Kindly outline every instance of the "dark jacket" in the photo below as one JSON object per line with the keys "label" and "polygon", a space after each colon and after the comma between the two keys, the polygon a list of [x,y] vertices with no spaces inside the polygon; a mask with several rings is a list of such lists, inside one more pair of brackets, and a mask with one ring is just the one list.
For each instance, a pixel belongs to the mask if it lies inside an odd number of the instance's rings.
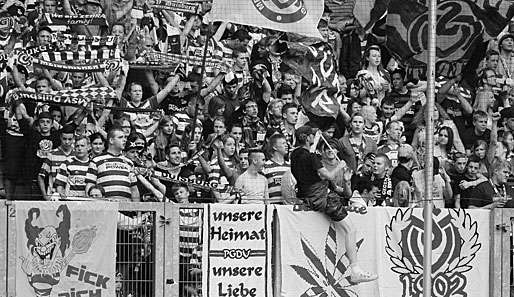
{"label": "dark jacket", "polygon": [[[357,170],[357,162],[355,153],[350,143],[348,134],[339,139],[341,157],[352,170],[355,171]],[[374,152],[372,153],[377,153],[377,144],[370,139],[363,137],[363,140],[365,144],[365,148],[363,157],[369,153]]]}

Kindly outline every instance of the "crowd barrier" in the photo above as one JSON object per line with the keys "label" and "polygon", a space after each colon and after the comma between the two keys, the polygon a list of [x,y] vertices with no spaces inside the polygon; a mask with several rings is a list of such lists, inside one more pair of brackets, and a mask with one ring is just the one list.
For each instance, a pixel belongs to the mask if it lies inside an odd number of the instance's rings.
{"label": "crowd barrier", "polygon": [[[184,222],[179,213],[183,211],[197,211],[200,216],[203,212],[203,205],[199,204],[180,205],[169,203],[119,203],[119,213],[136,212],[149,218],[144,225],[133,226],[130,222],[118,222],[118,229],[116,241],[116,267],[120,275],[117,281],[117,296],[124,297],[129,295],[141,297],[160,296],[172,297],[185,296],[179,292],[186,285],[190,288],[197,288],[199,293],[201,289],[201,278],[189,277],[186,283],[180,270],[181,259],[179,249],[180,226],[195,222]],[[497,209],[490,212],[490,265],[489,269],[490,289],[490,296],[499,297],[511,296],[513,285],[514,271],[512,267],[514,251],[512,236],[512,232],[514,225],[514,209]],[[0,264],[0,296],[16,297],[16,221],[15,202],[0,202]],[[278,255],[276,230],[273,230],[273,250],[274,258]],[[274,290],[277,291],[277,276],[281,273],[276,271],[278,267],[273,264],[272,269],[274,281]],[[195,242],[191,242],[189,247],[194,247]]]}

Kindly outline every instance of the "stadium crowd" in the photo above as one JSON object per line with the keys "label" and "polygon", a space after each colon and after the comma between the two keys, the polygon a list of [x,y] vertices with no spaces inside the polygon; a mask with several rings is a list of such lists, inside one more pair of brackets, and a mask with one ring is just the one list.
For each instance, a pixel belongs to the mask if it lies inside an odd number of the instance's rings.
{"label": "stadium crowd", "polygon": [[[338,106],[333,118],[320,116],[306,106],[308,91],[313,83],[287,61],[294,43],[291,36],[282,32],[223,22],[206,22],[211,3],[201,0],[194,12],[181,12],[153,8],[135,1],[76,0],[25,2],[6,0],[0,10],[0,77],[3,119],[0,123],[3,195],[9,200],[105,200],[146,202],[302,204],[302,192],[297,189],[317,181],[306,178],[305,170],[320,171],[320,177],[330,182],[331,199],[338,199],[343,205],[421,207],[424,200],[425,114],[430,111],[434,117],[433,198],[436,207],[475,208],[512,207],[514,175],[514,81],[514,34],[504,32],[491,42],[475,72],[437,78],[435,110],[426,110],[426,80],[424,75],[411,75],[388,51],[381,37],[366,33],[354,18],[332,21],[332,12],[327,6],[317,27],[323,39],[309,40],[310,44],[325,44],[324,52],[333,60],[336,89],[322,105]],[[121,61],[119,66],[96,71],[94,67],[101,56],[80,56],[64,62],[54,57],[49,59],[63,69],[40,62],[28,65],[20,56],[32,50],[35,59],[43,59],[43,47],[50,51],[87,52],[113,50]],[[186,273],[199,274],[198,212],[182,212],[181,217],[194,217],[193,236],[181,237],[181,262],[190,264]],[[292,152],[309,146],[313,164],[289,164]],[[93,96],[84,104],[64,104],[62,97]],[[133,267],[117,267],[127,275]],[[124,220],[139,220],[139,216],[127,216]],[[100,89],[112,95],[95,93]],[[207,60],[202,68],[205,49]],[[83,22],[69,21],[82,18]]]}
{"label": "stadium crowd", "polygon": [[[290,170],[289,155],[299,143],[314,135],[311,151],[319,154],[314,170],[324,167],[331,173],[331,190],[347,204],[357,203],[367,206],[420,206],[424,196],[425,112],[433,112],[435,124],[434,182],[433,195],[436,207],[489,208],[508,206],[512,197],[514,135],[514,112],[511,74],[514,70],[514,34],[502,33],[488,49],[472,79],[463,79],[463,75],[438,78],[435,110],[425,110],[426,86],[423,75],[409,76],[383,45],[381,39],[363,32],[355,19],[331,22],[331,9],[326,8],[318,27],[330,54],[336,66],[338,91],[329,97],[339,106],[336,119],[317,116],[302,106],[303,96],[311,83],[287,63],[288,45],[282,32],[222,22],[206,23],[204,16],[211,4],[205,0],[195,12],[183,13],[137,6],[133,2],[72,1],[46,0],[31,4],[10,0],[1,7],[0,16],[9,24],[1,28],[4,57],[9,57],[27,49],[49,46],[62,51],[106,50],[110,45],[123,60],[120,68],[97,72],[84,67],[84,72],[51,70],[37,64],[27,66],[19,59],[10,64],[4,60],[2,78],[4,119],[2,133],[3,185],[6,198],[12,200],[57,200],[112,199],[128,201],[149,201],[294,204],[301,202],[296,190],[298,174]],[[19,93],[49,94],[69,90],[68,97],[94,87],[111,87],[116,97],[93,101],[81,106],[49,103],[43,100],[21,100]],[[176,63],[169,67],[159,67],[151,57],[157,53],[194,56],[200,60],[205,47],[208,58],[219,57],[219,63],[207,63],[203,74],[201,64]],[[96,16],[106,14],[106,25],[70,25],[56,24],[49,15]],[[114,44],[95,44],[87,39],[114,36]],[[95,57],[64,63],[69,66],[93,64]],[[64,34],[69,34],[71,42],[62,42]]]}

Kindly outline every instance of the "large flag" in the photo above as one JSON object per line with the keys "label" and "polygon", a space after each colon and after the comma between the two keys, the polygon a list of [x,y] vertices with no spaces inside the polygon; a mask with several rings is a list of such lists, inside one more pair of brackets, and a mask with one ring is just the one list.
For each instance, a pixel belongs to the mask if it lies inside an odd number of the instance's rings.
{"label": "large flag", "polygon": [[332,49],[327,43],[315,43],[310,45],[303,42],[287,42],[288,48],[288,52],[282,57],[284,63],[309,82],[310,88],[302,95],[301,102],[305,109],[314,115],[321,117],[331,117],[336,118],[339,111],[339,104],[336,99],[336,95],[339,90],[339,84],[338,75],[336,71],[337,67]]}
{"label": "large flag", "polygon": [[98,296],[115,297],[115,274],[116,232],[117,204],[94,202],[90,203],[76,202],[19,202],[15,203],[16,211],[16,296],[32,297],[47,296],[51,297],[64,296]]}
{"label": "large flag", "polygon": [[[477,43],[483,39],[487,40],[498,35],[507,24],[514,14],[514,3],[510,1],[495,1],[494,7],[486,0],[469,1],[461,0],[439,0],[437,6],[438,22],[436,27],[437,41],[437,72],[442,75],[451,76],[459,73],[462,67],[470,58]],[[414,0],[391,0],[388,8],[387,21],[387,46],[392,54],[401,61],[411,67],[418,68],[426,67],[427,60],[428,34],[428,9],[426,5]]]}
{"label": "large flag", "polygon": [[301,102],[302,106],[309,112],[317,116],[322,117],[331,117],[336,118],[339,112],[340,104],[337,99],[336,95],[338,91],[336,88],[328,88],[310,87],[303,95],[302,93]]}
{"label": "large flag", "polygon": [[389,4],[390,0],[360,0],[355,3],[353,11],[354,16],[365,31],[371,31],[375,23],[383,17],[384,17],[387,12],[387,8]]}
{"label": "large flag", "polygon": [[302,42],[287,42],[288,50],[282,59],[285,64],[308,81],[310,85],[319,87],[338,88],[339,84],[337,72],[337,67],[334,54],[330,46],[326,43],[322,43],[322,42],[309,45],[309,44]]}
{"label": "large flag", "polygon": [[317,28],[318,23],[321,18],[323,11],[323,0],[251,0],[245,1],[223,0],[214,0],[211,12],[209,18],[214,21],[224,21],[287,32],[292,32],[308,36],[317,37],[322,38]]}
{"label": "large flag", "polygon": [[[327,296],[353,297],[358,296],[388,297],[392,296],[413,297],[423,297],[423,213],[421,208],[408,209],[388,208],[369,208],[365,214],[350,213],[344,220],[355,226],[358,264],[364,270],[378,274],[379,278],[375,281],[356,285],[351,282],[349,276],[350,264],[346,250],[348,234],[341,222],[331,222],[323,213],[308,211],[296,210],[291,206],[277,206],[278,222],[279,252],[278,263],[280,275],[276,278],[280,287],[280,296],[300,296],[304,297]],[[455,296],[482,297],[489,296],[488,273],[483,270],[489,267],[489,210],[434,209],[433,215],[432,264],[432,296],[445,297]]]}

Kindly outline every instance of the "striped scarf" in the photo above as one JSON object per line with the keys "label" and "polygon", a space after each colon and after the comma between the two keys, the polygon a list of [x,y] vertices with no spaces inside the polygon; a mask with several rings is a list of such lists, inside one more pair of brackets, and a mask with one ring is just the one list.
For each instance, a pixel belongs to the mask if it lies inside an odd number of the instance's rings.
{"label": "striped scarf", "polygon": [[355,141],[354,140],[352,136],[350,136],[349,139],[349,141],[353,150],[354,151],[357,165],[358,165],[362,162],[364,157],[363,153],[364,153],[366,147],[364,139],[364,137],[363,137],[360,145]]}
{"label": "striped scarf", "polygon": [[[202,66],[203,55],[192,55],[194,56],[188,55],[186,56],[177,54],[163,53],[155,51],[147,52],[147,57],[150,62],[158,62],[162,64],[187,64],[193,66]],[[210,57],[206,57],[206,67],[214,67],[220,63],[222,63],[220,59]]]}
{"label": "striped scarf", "polygon": [[73,51],[43,52],[41,55],[42,60],[47,61],[60,61],[77,60],[81,61],[86,60],[104,60],[116,58],[120,58],[120,51],[116,49],[106,50],[99,49],[101,50],[79,51]]}
{"label": "striped scarf", "polygon": [[186,13],[191,13],[195,14],[199,12],[200,8],[199,3],[190,3],[182,1],[166,0],[149,0],[147,4],[156,12],[163,10]]}
{"label": "striped scarf", "polygon": [[117,42],[117,36],[91,36],[71,34],[57,33],[53,33],[52,36],[54,42],[59,42],[65,45],[71,45],[96,46],[115,46]]}
{"label": "striped scarf", "polygon": [[49,26],[50,25],[64,25],[68,26],[73,25],[96,25],[105,26],[107,25],[106,18],[104,14],[89,15],[65,15],[51,14],[45,13],[45,18]]}
{"label": "striped scarf", "polygon": [[233,186],[228,185],[224,184],[220,184],[215,181],[211,181],[191,180],[187,178],[179,177],[171,174],[165,171],[154,171],[152,176],[158,179],[170,182],[180,184],[185,184],[191,187],[204,190],[211,191],[216,191],[222,193],[234,193],[238,190]]}
{"label": "striped scarf", "polygon": [[[165,64],[158,62],[135,62],[129,64],[130,69],[145,70],[169,70],[178,68],[181,64]],[[172,71],[175,72],[175,70]]]}
{"label": "striped scarf", "polygon": [[104,102],[113,99],[117,99],[117,92],[111,88],[105,87],[99,87],[97,88],[76,89],[56,91],[46,94],[24,91],[16,91],[13,95],[13,100],[29,100],[38,102],[58,104],[61,105],[76,105],[85,106],[91,102]]}
{"label": "striped scarf", "polygon": [[94,64],[82,65],[72,65],[62,64],[50,62],[35,58],[31,61],[33,65],[41,67],[50,70],[60,71],[67,72],[81,72],[90,73],[95,72],[116,71],[121,68],[122,61],[118,59],[110,60],[106,60],[102,62]]}

